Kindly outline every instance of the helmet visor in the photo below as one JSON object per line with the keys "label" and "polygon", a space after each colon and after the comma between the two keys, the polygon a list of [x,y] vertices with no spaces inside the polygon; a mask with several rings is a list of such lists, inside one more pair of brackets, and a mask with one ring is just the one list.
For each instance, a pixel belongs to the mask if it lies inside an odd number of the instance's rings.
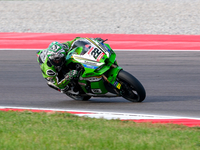
{"label": "helmet visor", "polygon": [[64,54],[60,53],[55,53],[57,54],[51,54],[53,55],[49,56],[49,59],[52,65],[55,66],[62,66],[63,65],[65,61],[65,57]]}

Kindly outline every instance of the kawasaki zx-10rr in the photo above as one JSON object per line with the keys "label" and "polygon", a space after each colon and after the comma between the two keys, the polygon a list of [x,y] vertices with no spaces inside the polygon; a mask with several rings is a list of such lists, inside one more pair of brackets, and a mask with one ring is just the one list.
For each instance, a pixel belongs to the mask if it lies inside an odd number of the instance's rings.
{"label": "kawasaki zx-10rr", "polygon": [[104,43],[104,41],[98,42],[91,38],[82,38],[72,43],[71,47],[68,53],[66,58],[68,66],[73,66],[79,73],[79,78],[73,81],[70,90],[68,90],[66,94],[70,97],[76,100],[81,100],[85,101],[90,99],[92,97],[122,97],[130,101],[135,102],[141,102],[145,99],[146,95],[145,89],[142,85],[134,76],[129,73],[125,71],[120,67],[118,65],[116,61],[116,55],[115,53],[108,44]]}

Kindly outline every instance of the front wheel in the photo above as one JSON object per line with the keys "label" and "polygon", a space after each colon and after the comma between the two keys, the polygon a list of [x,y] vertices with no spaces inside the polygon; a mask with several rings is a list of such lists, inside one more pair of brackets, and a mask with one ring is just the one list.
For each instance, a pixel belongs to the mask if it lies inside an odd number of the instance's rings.
{"label": "front wheel", "polygon": [[121,88],[120,92],[123,98],[124,98],[130,101],[135,102],[141,102],[145,99],[146,95],[146,93],[144,87],[142,85],[134,76],[127,72],[123,70],[121,70],[118,75],[118,79],[121,84]]}

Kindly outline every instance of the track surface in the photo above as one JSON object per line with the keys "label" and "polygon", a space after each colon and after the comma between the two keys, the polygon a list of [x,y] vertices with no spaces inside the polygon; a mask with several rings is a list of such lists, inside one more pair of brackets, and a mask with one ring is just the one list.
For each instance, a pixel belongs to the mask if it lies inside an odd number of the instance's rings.
{"label": "track surface", "polygon": [[0,106],[36,107],[47,108],[59,108],[79,110],[98,111],[114,112],[133,113],[149,114],[173,116],[192,117],[200,118],[200,91],[199,93],[200,85],[199,83],[200,79],[200,66],[199,68],[200,60],[200,52],[188,51],[182,52],[184,51],[134,51],[130,52],[124,51],[116,51],[117,55],[118,64],[125,70],[129,72],[139,79],[146,89],[147,96],[144,102],[140,103],[133,103],[121,98],[93,98],[89,101],[83,102],[79,101],[75,101],[64,95],[48,87],[45,80],[42,76],[39,66],[36,60],[36,51],[11,51],[7,50],[5,51],[0,51],[0,89]]}

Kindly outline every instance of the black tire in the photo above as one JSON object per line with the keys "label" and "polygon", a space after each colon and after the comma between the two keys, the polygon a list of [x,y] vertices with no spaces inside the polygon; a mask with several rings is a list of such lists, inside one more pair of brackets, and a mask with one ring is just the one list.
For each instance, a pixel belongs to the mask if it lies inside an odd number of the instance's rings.
{"label": "black tire", "polygon": [[122,85],[121,87],[121,91],[120,91],[122,95],[122,97],[132,102],[141,102],[145,99],[146,95],[146,94],[145,90],[143,86],[134,76],[127,72],[123,70],[121,70],[118,75],[117,77],[119,81]]}

